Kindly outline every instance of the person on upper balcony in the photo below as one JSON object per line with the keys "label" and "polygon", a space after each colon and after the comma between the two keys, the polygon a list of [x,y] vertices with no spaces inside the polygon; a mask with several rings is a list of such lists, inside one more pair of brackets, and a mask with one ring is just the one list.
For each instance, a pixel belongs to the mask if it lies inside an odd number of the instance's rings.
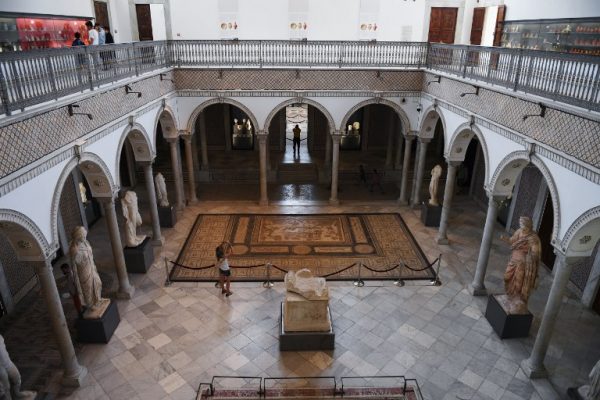
{"label": "person on upper balcony", "polygon": [[94,27],[95,29],[98,33],[98,43],[99,45],[103,45],[106,44],[106,34],[104,29],[97,21]]}
{"label": "person on upper balcony", "polygon": [[99,36],[98,31],[95,30],[94,27],[93,23],[91,21],[87,21],[85,24],[88,31],[89,43],[89,45],[98,45],[99,43]]}

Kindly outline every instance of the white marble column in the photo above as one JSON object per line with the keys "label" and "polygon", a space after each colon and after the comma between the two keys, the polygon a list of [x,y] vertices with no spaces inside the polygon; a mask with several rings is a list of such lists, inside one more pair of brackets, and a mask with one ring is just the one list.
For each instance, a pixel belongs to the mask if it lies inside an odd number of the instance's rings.
{"label": "white marble column", "polygon": [[393,168],[394,147],[395,131],[394,127],[395,123],[395,112],[389,109],[390,116],[388,122],[389,123],[388,130],[388,136],[386,154],[386,168]]}
{"label": "white marble column", "polygon": [[185,150],[186,164],[188,176],[188,197],[190,203],[197,203],[196,189],[194,168],[193,164],[192,147],[192,137],[189,133],[182,136],[185,146]]}
{"label": "white marble column", "polygon": [[267,145],[268,135],[261,131],[256,135],[259,143],[259,157],[260,179],[260,196],[259,205],[268,205],[267,176],[267,154],[266,156],[267,149]]}
{"label": "white marble column", "polygon": [[600,250],[598,250],[594,259],[590,273],[583,292],[581,300],[584,305],[589,308],[592,308],[597,295],[600,290]]}
{"label": "white marble column", "polygon": [[199,116],[200,122],[200,129],[199,134],[201,153],[201,166],[202,170],[207,170],[209,166],[208,159],[207,143],[206,132],[206,126],[205,121],[204,112],[201,112]]}
{"label": "white marble column", "polygon": [[448,244],[447,234],[448,222],[455,186],[456,175],[458,167],[461,163],[460,161],[449,161],[448,163],[447,176],[445,185],[441,216],[437,239],[437,244]]}
{"label": "white marble column", "polygon": [[469,291],[472,295],[479,296],[487,295],[487,291],[484,283],[489,257],[497,215],[499,205],[504,198],[500,196],[495,196],[488,192],[489,201],[485,224],[482,237],[478,259],[474,279],[469,287]]}
{"label": "white marble column", "polygon": [[404,144],[404,138],[401,132],[399,131],[398,130],[397,139],[396,153],[395,155],[394,168],[395,170],[399,170],[401,165],[401,161],[403,148]]}
{"label": "white marble column", "polygon": [[57,287],[55,279],[53,275],[51,261],[47,259],[43,264],[40,263],[35,266],[35,271],[38,277],[42,293],[48,310],[48,314],[54,335],[63,364],[64,372],[62,379],[62,384],[66,386],[75,387],[80,387],[87,373],[87,369],[79,364],[77,359],[72,341],[67,324]]}
{"label": "white marble column", "polygon": [[184,200],[182,197],[183,190],[182,185],[182,172],[180,167],[179,156],[179,151],[178,147],[179,143],[179,137],[175,138],[168,138],[167,140],[170,146],[171,160],[172,169],[173,177],[175,185],[175,194],[176,198],[175,205],[178,210],[182,210],[184,207]]}
{"label": "white marble column", "polygon": [[543,362],[546,355],[562,301],[563,295],[573,268],[573,265],[576,260],[575,258],[568,258],[564,255],[555,251],[557,254],[555,261],[553,270],[555,273],[550,291],[536,338],[530,357],[521,363],[521,368],[527,377],[534,379],[548,376],[544,366]]}
{"label": "white marble column", "polygon": [[413,196],[413,206],[418,206],[421,201],[421,190],[423,179],[426,159],[426,155],[428,144],[431,140],[430,138],[419,138],[419,143],[418,162],[416,174],[415,190]]}
{"label": "white marble column", "polygon": [[109,234],[118,281],[117,297],[124,299],[131,299],[134,292],[134,288],[129,282],[120,234],[117,219],[115,207],[115,198],[101,198]]}
{"label": "white marble column", "polygon": [[401,205],[408,205],[408,179],[409,177],[408,172],[410,164],[411,153],[412,149],[412,144],[415,137],[410,135],[404,137],[405,144],[404,147],[404,156],[402,170],[401,185],[400,196],[397,202]]}
{"label": "white marble column", "polygon": [[341,135],[336,133],[331,135],[332,145],[332,163],[331,186],[331,195],[329,200],[330,204],[334,204],[334,205],[339,203],[338,197],[338,182],[339,160],[339,151]]}
{"label": "white marble column", "polygon": [[153,236],[152,239],[152,244],[158,246],[162,245],[163,241],[161,233],[155,187],[152,166],[152,162],[143,162],[142,164],[144,172],[149,201],[150,212],[152,223]]}

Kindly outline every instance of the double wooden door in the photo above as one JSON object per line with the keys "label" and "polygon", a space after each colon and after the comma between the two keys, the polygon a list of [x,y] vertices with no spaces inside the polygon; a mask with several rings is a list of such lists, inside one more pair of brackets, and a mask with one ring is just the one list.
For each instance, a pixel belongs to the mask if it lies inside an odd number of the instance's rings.
{"label": "double wooden door", "polygon": [[99,24],[103,27],[109,27],[109,19],[108,12],[107,3],[102,1],[94,1],[95,21],[95,22]]}
{"label": "double wooden door", "polygon": [[428,40],[430,42],[438,42],[452,44],[454,43],[456,24],[458,8],[444,7],[432,7],[431,10]]}

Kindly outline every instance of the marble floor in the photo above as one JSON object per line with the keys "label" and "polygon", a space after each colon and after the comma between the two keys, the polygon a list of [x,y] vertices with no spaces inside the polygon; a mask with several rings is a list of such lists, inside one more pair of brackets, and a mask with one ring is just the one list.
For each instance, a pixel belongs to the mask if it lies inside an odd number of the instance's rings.
{"label": "marble floor", "polygon": [[[471,201],[458,197],[450,221],[449,246],[438,246],[434,241],[436,229],[423,227],[419,219],[419,211],[386,200],[343,202],[338,206],[329,206],[322,202],[263,206],[250,201],[204,201],[185,208],[175,228],[163,230],[165,245],[155,250],[157,260],[147,274],[129,276],[137,291],[131,301],[117,300],[122,321],[109,344],[103,345],[76,345],[77,355],[89,372],[83,387],[70,392],[59,386],[60,372],[55,368],[46,382],[45,390],[68,399],[193,399],[199,383],[209,381],[213,375],[252,376],[325,376],[404,375],[418,380],[426,400],[450,399],[543,400],[564,398],[567,387],[582,384],[594,363],[600,358],[600,316],[584,308],[571,293],[565,298],[546,361],[550,379],[528,380],[517,366],[530,353],[551,282],[551,275],[543,268],[539,286],[532,298],[530,307],[535,316],[530,338],[499,340],[483,316],[487,299],[468,295],[466,288],[473,276],[485,214]],[[326,352],[279,352],[277,330],[280,303],[284,296],[283,283],[267,289],[256,283],[234,283],[232,297],[225,298],[211,283],[178,283],[165,287],[164,258],[174,260],[198,213],[278,213],[399,212],[431,261],[442,253],[441,286],[395,286],[390,282],[369,282],[360,289],[347,282],[331,282],[331,307],[336,335],[336,350]],[[94,247],[98,266],[104,276],[114,274],[104,221],[99,221],[90,231],[89,239]],[[509,251],[499,239],[494,239],[486,283],[491,292],[502,291],[502,274]],[[56,359],[56,355],[44,341],[27,341],[28,351]],[[32,322],[24,308],[23,314],[8,331],[26,323],[30,329],[50,331],[48,326]],[[9,351],[13,352],[26,345],[6,340]],[[107,279],[105,293],[115,289],[116,279]],[[72,316],[70,299],[62,299],[68,315]]]}

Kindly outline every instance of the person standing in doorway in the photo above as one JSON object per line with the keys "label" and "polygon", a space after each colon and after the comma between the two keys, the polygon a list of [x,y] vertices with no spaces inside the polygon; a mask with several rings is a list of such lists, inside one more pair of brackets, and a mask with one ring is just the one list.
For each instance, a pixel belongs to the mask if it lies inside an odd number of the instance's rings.
{"label": "person standing in doorway", "polygon": [[94,27],[93,23],[91,21],[87,21],[85,24],[88,31],[89,43],[89,45],[98,45],[99,43],[99,36],[98,31],[95,30]]}
{"label": "person standing in doorway", "polygon": [[101,45],[106,44],[106,34],[104,28],[98,23],[95,24],[95,29],[98,33],[98,44]]}
{"label": "person standing in doorway", "polygon": [[228,258],[232,251],[232,246],[230,242],[224,241],[217,247],[216,252],[217,261],[216,265],[219,270],[219,281],[222,291],[220,292],[228,297],[233,293],[230,289],[230,282],[231,270],[228,262]]}
{"label": "person standing in doorway", "polygon": [[110,28],[107,26],[104,27],[105,35],[105,44],[114,44],[114,38],[111,32],[110,33]]}
{"label": "person standing in doorway", "polygon": [[294,157],[296,153],[296,148],[298,152],[298,158],[300,154],[300,136],[301,130],[297,124],[296,124],[294,128],[293,129],[293,147]]}

